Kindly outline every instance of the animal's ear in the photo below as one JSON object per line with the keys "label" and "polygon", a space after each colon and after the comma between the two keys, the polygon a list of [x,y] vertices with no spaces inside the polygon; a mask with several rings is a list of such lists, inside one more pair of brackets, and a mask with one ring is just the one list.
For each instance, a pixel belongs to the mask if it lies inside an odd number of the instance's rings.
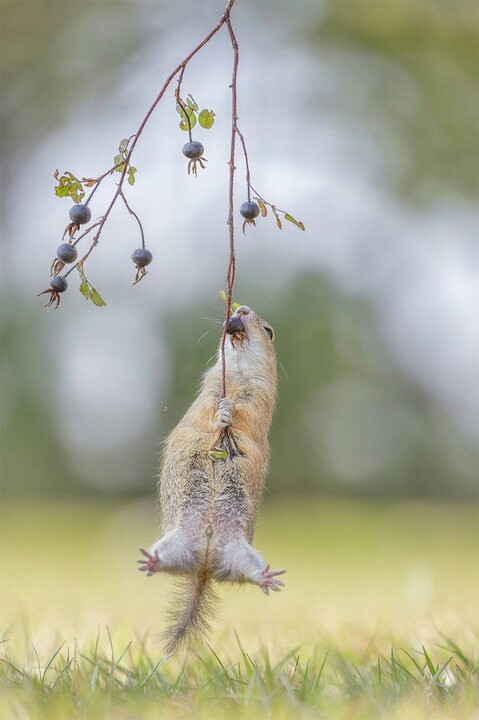
{"label": "animal's ear", "polygon": [[264,329],[269,336],[270,340],[273,341],[275,336],[274,332],[271,326],[267,325],[268,324],[263,324]]}

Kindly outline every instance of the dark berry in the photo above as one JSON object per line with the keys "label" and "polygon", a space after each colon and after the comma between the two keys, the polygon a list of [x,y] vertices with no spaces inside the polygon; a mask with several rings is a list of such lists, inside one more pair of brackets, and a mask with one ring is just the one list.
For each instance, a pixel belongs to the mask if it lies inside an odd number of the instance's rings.
{"label": "dark berry", "polygon": [[67,281],[61,276],[56,276],[51,279],[50,285],[52,289],[58,293],[62,293],[65,292],[68,286]]}
{"label": "dark berry", "polygon": [[182,150],[184,155],[189,159],[193,160],[197,160],[202,157],[204,151],[204,147],[200,142],[196,141],[192,141],[185,144]]}
{"label": "dark berry", "polygon": [[258,217],[259,213],[260,213],[260,209],[257,203],[250,201],[246,201],[241,205],[240,210],[240,214],[247,220],[253,220]]}
{"label": "dark berry", "polygon": [[57,249],[57,257],[66,264],[74,262],[77,258],[77,250],[72,244],[68,243],[62,243]]}
{"label": "dark berry", "polygon": [[81,204],[76,204],[69,210],[69,215],[72,222],[80,225],[85,224],[89,222],[91,217],[91,212],[88,206]]}
{"label": "dark berry", "polygon": [[153,258],[152,253],[148,249],[144,248],[138,248],[131,253],[131,258],[134,263],[138,268],[142,268],[150,264]]}
{"label": "dark berry", "polygon": [[244,324],[240,315],[233,315],[231,318],[227,327],[227,334],[233,335],[239,332],[244,332]]}

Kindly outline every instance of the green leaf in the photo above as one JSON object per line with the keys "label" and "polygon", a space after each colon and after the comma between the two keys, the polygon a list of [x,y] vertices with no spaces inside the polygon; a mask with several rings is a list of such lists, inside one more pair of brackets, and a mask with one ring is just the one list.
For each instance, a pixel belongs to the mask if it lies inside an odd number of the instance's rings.
{"label": "green leaf", "polygon": [[225,291],[224,290],[220,290],[218,294],[221,300],[222,299],[226,304],[227,300],[227,296]]}
{"label": "green leaf", "polygon": [[70,194],[68,186],[64,186],[60,185],[54,188],[56,196],[61,197],[69,197]]}
{"label": "green leaf", "polygon": [[186,116],[188,116],[190,123],[192,129],[196,124],[196,116],[194,111],[189,107],[185,107],[185,111],[181,105],[177,104],[176,109],[180,115],[182,119],[179,125],[181,130],[186,131],[189,129],[188,121]]}
{"label": "green leaf", "polygon": [[236,312],[236,311],[241,305],[241,304],[237,302],[233,302],[231,306],[231,311],[232,313]]}
{"label": "green leaf", "polygon": [[298,221],[292,216],[288,213],[285,213],[284,218],[288,221],[292,223],[302,230],[304,231],[305,229],[303,222],[299,221]]}
{"label": "green leaf", "polygon": [[134,167],[130,166],[128,170],[128,182],[130,185],[134,185],[135,181],[135,174],[138,170]]}
{"label": "green leaf", "polygon": [[198,114],[198,119],[200,126],[206,129],[210,129],[214,123],[215,113],[211,110],[204,109]]}
{"label": "green leaf", "polygon": [[129,142],[129,138],[125,138],[121,140],[121,141],[118,148],[119,152],[123,155],[127,150]]}
{"label": "green leaf", "polygon": [[187,103],[188,107],[196,111],[197,111],[199,106],[198,105],[191,94],[189,94],[187,98]]}
{"label": "green leaf", "polygon": [[75,182],[70,185],[70,195],[75,203],[80,203],[84,196],[85,196],[85,192],[83,191],[83,187],[80,182]]}
{"label": "green leaf", "polygon": [[91,286],[90,293],[90,298],[95,305],[99,307],[107,305],[96,289]]}
{"label": "green leaf", "polygon": [[228,457],[227,452],[223,450],[220,448],[215,447],[209,451],[209,458],[215,462],[217,461],[226,459]]}
{"label": "green leaf", "polygon": [[86,280],[82,280],[81,284],[79,289],[80,289],[81,294],[85,297],[86,300],[90,299],[90,292],[88,283]]}
{"label": "green leaf", "polygon": [[114,157],[114,161],[113,162],[115,166],[117,166],[115,169],[116,171],[121,173],[122,172],[124,168],[124,164],[122,161],[124,160],[124,156],[121,154],[119,154]]}
{"label": "green leaf", "polygon": [[261,212],[262,217],[266,217],[267,215],[267,208],[264,202],[259,198],[255,198],[256,202],[257,202]]}
{"label": "green leaf", "polygon": [[75,203],[80,203],[85,194],[83,186],[80,180],[74,176],[71,172],[67,171],[60,178],[56,172],[55,177],[58,181],[58,185],[53,188],[57,197],[71,197]]}

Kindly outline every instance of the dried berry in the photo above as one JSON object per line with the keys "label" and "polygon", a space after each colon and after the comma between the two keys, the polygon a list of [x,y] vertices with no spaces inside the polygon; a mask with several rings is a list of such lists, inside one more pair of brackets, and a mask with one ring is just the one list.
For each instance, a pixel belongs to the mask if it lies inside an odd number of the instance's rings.
{"label": "dried berry", "polygon": [[91,217],[91,211],[87,205],[80,204],[76,204],[69,210],[69,215],[72,222],[78,225],[86,224],[90,221]]}
{"label": "dried berry", "polygon": [[68,264],[74,262],[77,258],[78,253],[77,252],[76,247],[69,243],[62,243],[57,249],[57,257],[63,262]]}
{"label": "dried berry", "polygon": [[247,220],[253,220],[259,216],[260,210],[259,205],[255,202],[250,201],[246,201],[241,205],[240,210],[240,215]]}
{"label": "dried berry", "polygon": [[51,279],[50,285],[53,290],[57,293],[61,293],[65,292],[68,286],[67,282],[64,277],[60,276],[56,276]]}
{"label": "dried berry", "polygon": [[150,264],[153,258],[152,253],[148,249],[144,248],[138,248],[131,253],[131,258],[137,268],[143,268]]}
{"label": "dried berry", "polygon": [[193,160],[199,160],[202,156],[204,152],[204,148],[202,144],[198,141],[192,141],[185,144],[182,149],[183,153],[188,159]]}

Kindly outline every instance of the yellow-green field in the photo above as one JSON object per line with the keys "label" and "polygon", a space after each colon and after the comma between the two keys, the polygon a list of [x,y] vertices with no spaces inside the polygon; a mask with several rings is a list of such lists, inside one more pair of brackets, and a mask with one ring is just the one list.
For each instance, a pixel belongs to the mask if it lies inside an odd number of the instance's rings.
{"label": "yellow-green field", "polygon": [[155,540],[155,515],[151,501],[119,502],[5,503],[2,522],[1,611],[3,630],[0,717],[60,720],[78,718],[129,720],[134,718],[185,717],[194,710],[197,717],[286,717],[433,719],[479,718],[478,698],[479,612],[478,512],[474,506],[398,502],[380,503],[283,500],[265,505],[255,543],[272,566],[288,568],[285,591],[265,597],[257,588],[221,589],[222,602],[208,648],[164,662],[159,638],[171,583],[168,577],[147,578],[136,570],[137,547]]}

